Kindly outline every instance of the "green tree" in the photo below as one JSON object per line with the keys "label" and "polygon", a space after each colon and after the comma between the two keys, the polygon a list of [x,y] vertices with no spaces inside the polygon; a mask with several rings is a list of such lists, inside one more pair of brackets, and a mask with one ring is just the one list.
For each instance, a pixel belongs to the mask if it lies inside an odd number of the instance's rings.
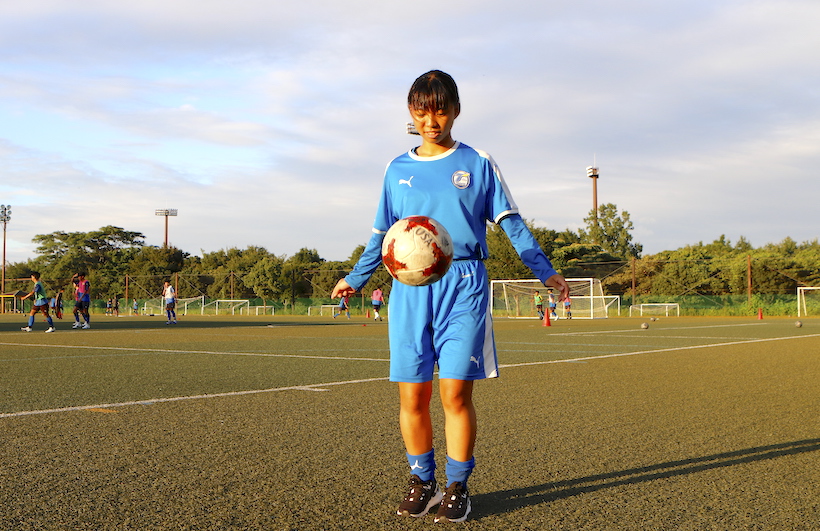
{"label": "green tree", "polygon": [[281,280],[284,261],[281,257],[271,256],[262,259],[256,263],[244,277],[243,281],[245,285],[251,288],[256,296],[265,299],[274,299],[279,297],[282,292],[282,287]]}
{"label": "green tree", "polygon": [[642,250],[642,245],[638,243],[633,243],[630,231],[634,229],[628,211],[623,211],[619,216],[616,204],[608,203],[598,207],[597,217],[595,211],[590,211],[589,216],[584,219],[588,229],[579,229],[579,234],[583,243],[599,245],[605,251],[620,259],[624,260],[634,257],[640,257]]}

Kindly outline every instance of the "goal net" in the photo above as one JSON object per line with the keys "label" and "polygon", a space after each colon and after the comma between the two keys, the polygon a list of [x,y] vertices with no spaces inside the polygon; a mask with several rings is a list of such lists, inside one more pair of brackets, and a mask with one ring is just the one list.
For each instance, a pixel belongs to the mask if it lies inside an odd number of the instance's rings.
{"label": "goal net", "polygon": [[799,286],[797,289],[798,317],[804,317],[820,315],[820,287]]}
{"label": "goal net", "polygon": [[241,316],[244,310],[245,314],[249,313],[250,304],[250,300],[233,299],[227,300],[222,299],[218,300],[214,300],[202,306],[201,314],[208,314],[219,315],[221,312],[225,314],[235,315],[238,312]]}
{"label": "goal net", "polygon": [[634,315],[639,316],[680,316],[680,307],[678,303],[644,303],[630,306],[629,313],[630,318]]}
{"label": "goal net", "polygon": [[[493,315],[498,317],[539,319],[534,300],[535,290],[543,297],[543,308],[545,312],[549,311],[548,289],[537,279],[525,280],[491,280]],[[566,280],[570,288],[571,310],[571,317],[583,319],[607,318],[607,303],[613,303],[604,297],[600,280],[593,278],[575,278]],[[556,300],[556,313],[559,318],[567,317],[563,303],[558,300],[558,290],[553,290]]]}

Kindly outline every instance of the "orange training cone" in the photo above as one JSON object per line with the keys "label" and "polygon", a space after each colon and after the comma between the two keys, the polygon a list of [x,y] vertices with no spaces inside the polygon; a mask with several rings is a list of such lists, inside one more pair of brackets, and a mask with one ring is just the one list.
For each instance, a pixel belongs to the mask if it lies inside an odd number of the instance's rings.
{"label": "orange training cone", "polygon": [[762,308],[759,308],[758,311],[758,320],[762,320],[763,319],[763,315]]}
{"label": "orange training cone", "polygon": [[551,322],[550,318],[549,311],[545,312],[544,313],[543,327],[547,327],[551,326]]}
{"label": "orange training cone", "polygon": [[370,311],[368,308],[366,311],[366,318],[370,319]]}

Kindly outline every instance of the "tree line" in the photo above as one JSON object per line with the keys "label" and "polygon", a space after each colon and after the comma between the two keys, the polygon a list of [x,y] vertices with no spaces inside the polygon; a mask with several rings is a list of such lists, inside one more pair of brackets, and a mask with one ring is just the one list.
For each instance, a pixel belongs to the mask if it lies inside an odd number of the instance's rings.
{"label": "tree line", "polygon": [[[145,245],[143,233],[107,226],[91,232],[55,232],[35,236],[37,258],[7,265],[6,278],[28,278],[31,271],[39,271],[53,289],[68,287],[73,273],[86,272],[92,281],[92,296],[97,299],[124,297],[127,282],[130,298],[158,297],[164,279],[176,279],[179,297],[205,296],[211,299],[235,299],[258,298],[290,304],[301,298],[326,298],[337,281],[349,272],[365,248],[363,244],[353,249],[347,261],[324,260],[316,249],[304,247],[292,256],[279,255],[257,246],[223,249],[196,256],[177,248]],[[557,231],[527,223],[536,239],[560,273],[569,278],[601,278],[606,294],[629,295],[685,295],[691,293],[717,295],[741,295],[749,293],[795,293],[797,285],[820,285],[820,245],[817,240],[799,244],[788,237],[779,243],[756,248],[743,238],[733,244],[723,236],[708,244],[699,243],[642,257],[642,246],[632,239],[633,225],[628,214],[609,202],[585,218],[586,229]],[[491,279],[532,278],[532,273],[521,262],[503,231],[492,223],[486,230],[490,256],[485,262]],[[366,293],[378,286],[389,294],[391,278],[381,266],[362,291]]]}

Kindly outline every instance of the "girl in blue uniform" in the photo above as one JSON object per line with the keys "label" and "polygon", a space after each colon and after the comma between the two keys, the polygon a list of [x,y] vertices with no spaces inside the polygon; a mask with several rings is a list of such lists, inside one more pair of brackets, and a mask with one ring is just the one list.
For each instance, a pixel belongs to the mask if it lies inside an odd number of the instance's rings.
{"label": "girl in blue uniform", "polygon": [[[390,349],[390,380],[398,383],[400,402],[400,426],[411,474],[409,491],[399,506],[398,515],[420,517],[435,509],[437,521],[462,522],[471,511],[467,481],[475,465],[476,414],[472,399],[474,380],[498,377],[496,353],[493,335],[489,284],[483,260],[487,258],[486,221],[501,225],[521,258],[543,283],[558,289],[562,298],[570,291],[564,279],[558,275],[525,224],[491,155],[454,140],[450,131],[461,110],[457,87],[451,76],[435,69],[417,78],[408,95],[408,109],[423,143],[393,160],[387,168],[371,238],[353,271],[335,286],[332,297],[347,297],[363,287],[380,263],[383,237],[394,221],[412,215],[425,215],[442,223],[452,238],[454,246],[453,266],[441,280],[428,286],[408,286],[395,281],[391,290]],[[439,390],[444,411],[447,456],[445,493],[437,486],[430,405],[433,389],[433,373],[437,365],[439,373]]]}

